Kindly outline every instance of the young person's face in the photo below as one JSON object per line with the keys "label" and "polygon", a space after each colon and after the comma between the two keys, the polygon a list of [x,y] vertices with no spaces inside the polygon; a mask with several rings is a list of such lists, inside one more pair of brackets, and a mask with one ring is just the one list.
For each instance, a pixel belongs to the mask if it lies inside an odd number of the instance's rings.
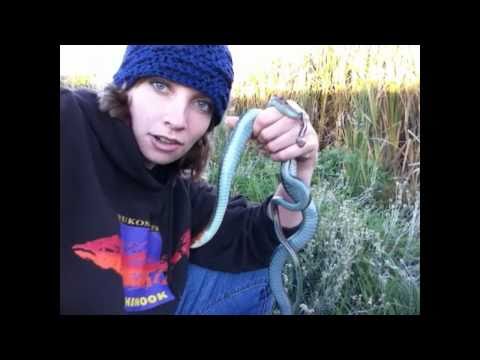
{"label": "young person's face", "polygon": [[212,101],[208,97],[193,89],[161,78],[156,77],[143,80],[137,85],[128,90],[129,103],[133,132],[140,149],[146,160],[147,167],[151,168],[155,164],[165,165],[177,160],[187,153],[191,148],[206,132],[212,119],[213,109]]}

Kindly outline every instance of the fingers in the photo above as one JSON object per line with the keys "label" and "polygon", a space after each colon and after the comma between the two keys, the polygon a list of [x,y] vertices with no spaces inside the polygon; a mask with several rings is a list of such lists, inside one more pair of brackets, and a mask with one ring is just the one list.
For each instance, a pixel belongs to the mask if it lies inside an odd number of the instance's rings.
{"label": "fingers", "polygon": [[263,148],[270,153],[275,153],[280,151],[294,144],[298,135],[298,127],[292,127],[291,129],[283,133],[278,136],[269,138],[270,140],[266,140],[263,144]]}
{"label": "fingers", "polygon": [[299,147],[296,142],[298,134],[298,130],[294,128],[271,141],[262,145],[258,149],[261,155],[270,157],[273,161],[286,161],[292,159],[305,160],[311,157],[318,149],[317,133],[308,133],[305,137],[305,144],[303,147]]}
{"label": "fingers", "polygon": [[301,126],[299,121],[291,118],[283,117],[280,121],[276,121],[267,127],[263,128],[258,134],[256,138],[260,144],[266,144],[287,133],[293,133],[296,131],[297,135]]}
{"label": "fingers", "polygon": [[[303,123],[297,119],[290,118],[282,114],[275,107],[269,107],[261,111],[256,118],[253,124],[252,138],[256,140],[258,150],[260,154],[268,156],[275,161],[287,161],[293,159],[301,161],[315,157],[318,150],[318,136],[310,123],[308,114],[293,101],[289,100],[287,102],[296,110],[302,112],[306,121],[306,133],[300,138],[304,140],[305,145],[301,148],[297,142]],[[228,127],[233,128],[240,119],[236,116],[225,116],[225,122]]]}
{"label": "fingers", "polygon": [[253,137],[256,138],[262,130],[268,127],[278,121],[278,120],[284,116],[273,107],[269,107],[261,112],[256,118],[253,125]]}
{"label": "fingers", "polygon": [[305,146],[301,148],[296,144],[291,145],[270,155],[270,158],[275,161],[287,161],[293,159],[308,159],[313,153],[316,149],[315,145],[313,141],[307,141]]}

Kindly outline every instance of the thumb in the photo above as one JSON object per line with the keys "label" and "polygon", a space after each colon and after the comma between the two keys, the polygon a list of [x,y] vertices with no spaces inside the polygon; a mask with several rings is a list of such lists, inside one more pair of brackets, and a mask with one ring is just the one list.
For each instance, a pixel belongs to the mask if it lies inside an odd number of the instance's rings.
{"label": "thumb", "polygon": [[226,116],[224,120],[226,125],[231,129],[233,129],[238,121],[239,120],[239,116]]}

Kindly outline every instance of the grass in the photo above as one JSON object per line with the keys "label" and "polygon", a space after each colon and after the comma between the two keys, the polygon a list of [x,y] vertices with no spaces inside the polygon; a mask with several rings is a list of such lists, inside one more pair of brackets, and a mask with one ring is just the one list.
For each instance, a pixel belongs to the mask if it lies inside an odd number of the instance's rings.
{"label": "grass", "polygon": [[[382,177],[371,180],[369,187],[357,189],[355,183],[348,180],[349,169],[344,164],[352,160],[348,148],[330,148],[320,154],[312,182],[312,192],[320,217],[316,236],[299,255],[304,275],[304,296],[301,313],[306,314],[341,315],[394,314],[420,314],[420,229],[419,192],[416,200],[410,205],[402,201],[405,184],[394,184],[395,196],[386,203],[374,197]],[[231,193],[240,193],[253,201],[261,201],[275,190],[278,183],[279,164],[258,156],[252,145],[244,153]],[[214,134],[216,147],[207,177],[214,184],[218,173],[218,164],[228,136],[224,127],[219,127]],[[285,283],[289,294],[294,294],[295,286],[291,263],[287,263],[284,274]]]}

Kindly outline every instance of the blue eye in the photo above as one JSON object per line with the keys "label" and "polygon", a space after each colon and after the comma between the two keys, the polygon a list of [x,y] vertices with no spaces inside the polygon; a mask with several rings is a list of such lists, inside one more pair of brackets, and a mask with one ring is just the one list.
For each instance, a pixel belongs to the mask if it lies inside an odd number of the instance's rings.
{"label": "blue eye", "polygon": [[168,89],[168,85],[162,81],[156,80],[149,81],[155,89],[163,92],[164,91]]}
{"label": "blue eye", "polygon": [[211,113],[213,109],[212,105],[209,101],[203,100],[198,100],[197,102],[199,109],[203,112],[207,113]]}

